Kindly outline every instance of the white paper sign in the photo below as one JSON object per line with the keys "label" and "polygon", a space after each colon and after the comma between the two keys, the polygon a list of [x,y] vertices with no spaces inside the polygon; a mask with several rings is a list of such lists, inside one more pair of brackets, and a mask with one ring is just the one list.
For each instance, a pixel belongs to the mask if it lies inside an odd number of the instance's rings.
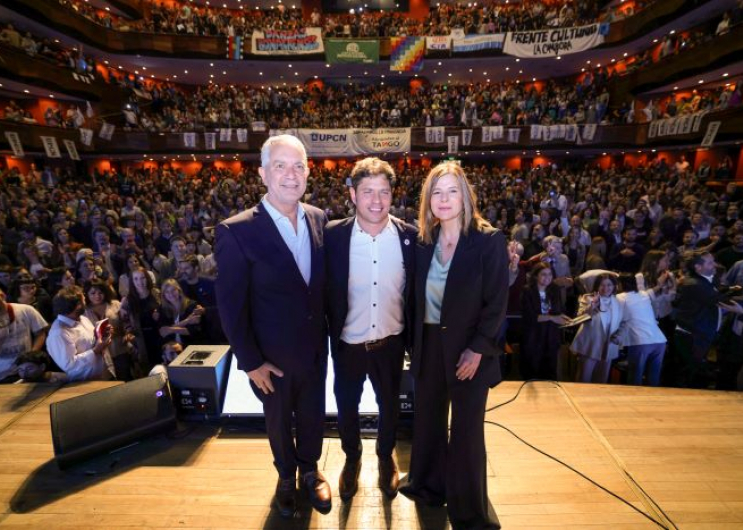
{"label": "white paper sign", "polygon": [[5,135],[16,158],[23,158],[25,154],[21,143],[20,138],[17,132],[5,131]]}
{"label": "white paper sign", "polygon": [[79,162],[80,158],[76,146],[73,140],[68,139],[64,139],[63,142],[71,159]]}
{"label": "white paper sign", "polygon": [[39,136],[43,144],[47,157],[52,158],[61,158],[61,154],[55,137],[45,136]]}
{"label": "white paper sign", "polygon": [[441,126],[435,127],[425,127],[426,143],[430,143],[441,144],[445,142],[445,127]]}

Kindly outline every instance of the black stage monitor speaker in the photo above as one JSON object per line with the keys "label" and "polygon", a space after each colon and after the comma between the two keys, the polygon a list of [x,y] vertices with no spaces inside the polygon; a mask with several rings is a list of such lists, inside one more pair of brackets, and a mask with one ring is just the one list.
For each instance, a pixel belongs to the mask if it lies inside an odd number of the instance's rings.
{"label": "black stage monitor speaker", "polygon": [[123,447],[141,438],[173,429],[176,424],[175,408],[165,375],[157,375],[137,380],[52,404],[50,408],[52,435],[55,457],[60,468],[64,469],[74,464],[111,450]]}
{"label": "black stage monitor speaker", "polygon": [[228,345],[190,345],[181,354],[168,365],[167,370],[179,417],[185,420],[217,419],[221,416],[227,385],[232,355]]}

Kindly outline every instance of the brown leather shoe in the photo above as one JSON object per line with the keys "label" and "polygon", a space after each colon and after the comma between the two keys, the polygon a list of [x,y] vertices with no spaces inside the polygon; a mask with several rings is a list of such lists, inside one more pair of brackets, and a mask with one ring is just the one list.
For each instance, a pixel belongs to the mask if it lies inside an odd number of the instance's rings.
{"label": "brown leather shoe", "polygon": [[380,457],[378,461],[379,479],[379,486],[388,498],[393,498],[398,494],[399,480],[399,475],[397,465],[393,457],[388,457],[386,458]]}
{"label": "brown leather shoe", "polygon": [[332,506],[332,495],[330,487],[322,474],[318,471],[314,471],[303,474],[302,479],[302,485],[308,495],[311,504],[316,510],[324,514],[329,512]]}
{"label": "brown leather shoe", "polygon": [[280,478],[277,485],[275,495],[275,505],[281,517],[289,519],[293,518],[296,511],[296,479],[282,479]]}
{"label": "brown leather shoe", "polygon": [[343,468],[339,481],[339,494],[342,500],[346,501],[352,498],[356,493],[358,489],[358,479],[361,467],[361,460],[351,460],[347,459]]}

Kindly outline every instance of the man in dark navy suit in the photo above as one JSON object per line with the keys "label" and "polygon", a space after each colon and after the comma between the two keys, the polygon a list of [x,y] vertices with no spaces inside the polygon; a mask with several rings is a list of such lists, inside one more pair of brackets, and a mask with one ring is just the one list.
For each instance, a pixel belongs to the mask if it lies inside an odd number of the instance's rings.
{"label": "man in dark navy suit", "polygon": [[687,264],[688,273],[678,284],[676,297],[673,302],[674,314],[677,325],[674,336],[676,349],[677,361],[676,385],[680,387],[705,388],[708,382],[705,376],[707,355],[718,334],[722,324],[723,310],[735,311],[737,304],[729,304],[731,296],[738,296],[741,290],[738,286],[729,287],[719,286],[715,277],[717,266],[713,255],[708,252],[702,252],[694,255]]}
{"label": "man in dark navy suit", "polygon": [[413,262],[417,232],[415,228],[389,215],[392,199],[391,183],[395,174],[389,163],[372,157],[357,162],[351,173],[350,197],[356,207],[356,216],[330,223],[325,230],[325,241],[328,287],[328,318],[335,375],[334,390],[338,407],[338,428],[346,461],[339,482],[339,492],[342,500],[349,500],[357,491],[362,449],[359,422],[359,405],[364,383],[368,375],[374,389],[379,410],[377,447],[379,486],[389,498],[397,494],[399,480],[397,467],[393,455],[399,411],[399,395],[405,348],[411,343]]}
{"label": "man in dark navy suit", "polygon": [[[305,148],[298,139],[288,134],[268,138],[262,147],[260,175],[268,191],[258,205],[223,222],[217,227],[216,254],[218,277],[216,287],[217,301],[223,328],[241,369],[248,373],[253,390],[264,406],[267,432],[279,478],[274,502],[283,517],[292,518],[296,509],[296,474],[299,469],[301,485],[307,492],[313,507],[324,513],[331,509],[331,490],[316,465],[321,455],[324,428],[327,349],[324,303],[325,276],[323,248],[323,228],[327,218],[321,210],[299,202],[305,192],[309,172]],[[292,433],[293,417],[296,425],[296,443]]]}

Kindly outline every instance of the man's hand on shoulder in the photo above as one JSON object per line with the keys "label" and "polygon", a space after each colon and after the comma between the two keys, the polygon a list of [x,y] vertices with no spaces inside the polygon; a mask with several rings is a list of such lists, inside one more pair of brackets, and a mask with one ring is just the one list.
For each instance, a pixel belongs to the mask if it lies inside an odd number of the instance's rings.
{"label": "man's hand on shoulder", "polygon": [[274,388],[271,379],[271,375],[272,373],[279,377],[283,377],[283,371],[282,371],[272,364],[268,362],[264,362],[261,366],[254,370],[247,372],[247,374],[251,381],[265,394],[269,394],[274,392]]}

